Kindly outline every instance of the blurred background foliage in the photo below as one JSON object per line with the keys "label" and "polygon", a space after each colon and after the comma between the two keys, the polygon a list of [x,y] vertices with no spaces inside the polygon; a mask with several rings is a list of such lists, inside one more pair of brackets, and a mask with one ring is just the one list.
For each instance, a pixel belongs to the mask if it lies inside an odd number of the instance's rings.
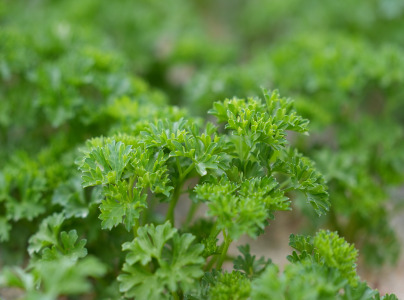
{"label": "blurred background foliage", "polygon": [[326,217],[316,218],[298,202],[297,206],[306,218],[306,232],[325,227],[335,230],[359,248],[368,266],[375,267],[396,262],[399,254],[399,242],[389,220],[404,206],[402,188],[404,180],[404,2],[400,0],[315,1],[253,0],[175,0],[169,1],[147,0],[33,0],[0,0],[0,218],[1,264],[24,263],[28,238],[37,231],[41,221],[52,213],[64,211],[66,215],[66,227],[74,228],[88,239],[88,251],[109,262],[111,254],[121,255],[119,249],[113,250],[113,239],[125,240],[125,232],[102,232],[88,225],[96,222],[98,197],[81,190],[76,164],[77,150],[89,137],[139,131],[134,122],[141,120],[153,120],[162,116],[177,119],[186,114],[207,118],[206,113],[214,101],[234,96],[245,97],[261,94],[261,88],[276,89],[296,100],[297,111],[311,120],[311,136],[303,139],[290,136],[291,141],[305,154],[313,158],[328,180],[332,210]]}

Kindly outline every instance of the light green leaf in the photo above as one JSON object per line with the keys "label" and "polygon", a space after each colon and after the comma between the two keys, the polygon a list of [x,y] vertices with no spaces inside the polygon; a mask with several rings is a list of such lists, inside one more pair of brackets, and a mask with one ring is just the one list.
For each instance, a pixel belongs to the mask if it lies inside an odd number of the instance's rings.
{"label": "light green leaf", "polygon": [[63,214],[56,214],[56,213],[43,220],[41,224],[37,233],[30,237],[29,241],[28,252],[31,256],[35,253],[38,253],[42,248],[58,244],[58,237],[60,229],[62,224],[65,219]]}
{"label": "light green leaf", "polygon": [[120,290],[127,297],[136,297],[136,299],[168,299],[169,292],[174,292],[181,291],[186,292],[194,286],[196,280],[203,275],[202,266],[204,260],[201,255],[204,247],[200,244],[193,244],[195,237],[189,234],[178,235],[176,228],[172,228],[171,223],[167,222],[165,224],[156,226],[152,225],[147,225],[138,229],[138,237],[131,242],[123,245],[124,250],[129,251],[123,269],[124,273],[119,276],[120,286]]}
{"label": "light green leaf", "polygon": [[64,231],[60,233],[60,241],[57,245],[53,245],[52,248],[45,248],[42,253],[42,259],[48,261],[52,260],[56,260],[61,257],[67,257],[73,260],[77,260],[80,258],[84,258],[87,254],[87,249],[85,248],[86,242],[85,238],[77,242],[78,236],[76,230],[72,230],[68,233]]}
{"label": "light green leaf", "polygon": [[127,181],[121,181],[116,185],[105,185],[103,192],[106,198],[101,202],[100,209],[101,213],[99,218],[102,220],[102,228],[107,229],[111,229],[121,223],[125,225],[125,227],[128,231],[132,228],[139,217],[142,210],[147,207],[146,200],[148,194],[142,194],[141,189],[134,188],[130,191]]}
{"label": "light green leaf", "polygon": [[105,184],[110,183],[116,184],[121,179],[125,169],[131,158],[132,149],[130,145],[126,146],[121,142],[112,141],[112,142],[102,147],[95,147],[85,156],[79,168],[82,172],[83,187]]}

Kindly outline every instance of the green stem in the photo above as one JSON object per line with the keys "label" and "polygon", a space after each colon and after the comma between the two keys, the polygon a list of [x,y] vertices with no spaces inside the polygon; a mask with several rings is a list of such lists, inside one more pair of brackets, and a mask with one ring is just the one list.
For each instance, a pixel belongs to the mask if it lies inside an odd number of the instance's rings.
{"label": "green stem", "polygon": [[200,204],[199,202],[194,202],[192,201],[190,208],[188,212],[188,214],[184,224],[185,227],[189,226]]}
{"label": "green stem", "polygon": [[[205,265],[204,270],[206,271],[210,271],[212,267],[216,262],[220,255],[214,254],[209,262]],[[215,222],[214,225],[213,225],[209,235],[212,239],[212,237],[217,237],[217,236],[220,232],[221,231],[217,229],[217,225]],[[224,244],[222,244],[220,248],[221,248],[222,251],[224,247]]]}
{"label": "green stem", "polygon": [[210,271],[212,267],[215,263],[217,260],[219,256],[220,255],[213,255],[210,261],[205,265],[204,270],[206,271]]}
{"label": "green stem", "polygon": [[134,238],[138,237],[137,236],[137,231],[139,227],[139,221],[140,220],[136,219],[133,227]]}
{"label": "green stem", "polygon": [[134,183],[136,179],[136,177],[134,176],[132,177],[131,177],[129,181],[128,190],[129,198],[132,199],[133,197],[133,193]]}
{"label": "green stem", "polygon": [[171,199],[169,208],[166,216],[166,220],[169,220],[173,226],[175,226],[174,222],[175,218],[174,213],[175,208],[181,194],[182,187],[186,177],[188,173],[192,171],[195,165],[193,162],[183,173],[178,158],[177,161],[177,165],[180,176],[178,183],[178,184],[175,188],[174,192]]}
{"label": "green stem", "polygon": [[228,250],[230,245],[232,241],[228,236],[225,231],[223,231],[224,241],[224,242],[221,254],[219,260],[216,265],[218,270],[221,269],[223,263],[227,255]]}
{"label": "green stem", "polygon": [[167,212],[166,219],[167,220],[168,220],[171,222],[172,226],[175,226],[174,219],[175,221],[175,215],[174,211],[177,203],[181,194],[182,184],[182,182],[180,182],[176,187],[172,196],[169,207]]}
{"label": "green stem", "polygon": [[180,179],[182,176],[182,169],[180,164],[179,157],[176,157],[176,163],[179,174]]}
{"label": "green stem", "polygon": [[216,236],[220,233],[220,229],[217,229],[217,223],[216,221],[213,225],[210,233],[210,237],[218,237]]}
{"label": "green stem", "polygon": [[180,182],[183,182],[188,174],[189,173],[194,169],[195,165],[195,163],[193,163],[183,172],[179,174],[181,174],[180,177]]}
{"label": "green stem", "polygon": [[151,218],[152,212],[154,212],[155,202],[156,202],[154,196],[153,198],[153,195],[149,197],[148,203],[148,207],[142,211],[142,216],[141,220],[142,220],[141,224],[147,224],[150,218]]}
{"label": "green stem", "polygon": [[291,178],[288,178],[288,179],[281,183],[279,187],[279,189],[282,189],[286,187],[291,183],[292,183],[292,182]]}
{"label": "green stem", "polygon": [[170,293],[172,294],[174,300],[179,300],[180,299],[177,293],[175,292]]}

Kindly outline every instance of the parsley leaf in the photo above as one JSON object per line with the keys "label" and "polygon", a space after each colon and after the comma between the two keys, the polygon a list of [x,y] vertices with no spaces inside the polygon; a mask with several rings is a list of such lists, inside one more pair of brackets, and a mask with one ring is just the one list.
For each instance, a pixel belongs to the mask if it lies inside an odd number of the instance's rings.
{"label": "parsley leaf", "polygon": [[97,185],[111,183],[115,183],[119,182],[128,163],[131,157],[130,155],[132,151],[131,146],[126,146],[121,142],[112,141],[112,142],[102,147],[93,148],[86,156],[83,160],[80,166],[81,171],[83,172],[82,177],[84,187]]}
{"label": "parsley leaf", "polygon": [[153,224],[144,226],[139,228],[137,233],[138,237],[131,242],[123,243],[123,250],[129,251],[123,269],[124,273],[119,276],[120,286],[120,291],[124,293],[126,297],[135,297],[138,299],[169,299],[167,292],[176,292],[181,290],[185,292],[191,289],[195,283],[195,281],[203,275],[201,267],[204,261],[201,255],[204,247],[200,244],[192,244],[195,238],[189,234],[179,234],[176,229],[172,227],[170,223],[166,223],[155,227]]}

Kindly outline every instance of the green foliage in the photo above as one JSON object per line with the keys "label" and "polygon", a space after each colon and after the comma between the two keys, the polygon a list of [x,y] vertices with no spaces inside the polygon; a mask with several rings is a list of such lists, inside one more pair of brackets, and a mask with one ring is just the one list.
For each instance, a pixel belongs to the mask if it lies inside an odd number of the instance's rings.
{"label": "green foliage", "polygon": [[262,277],[253,282],[252,291],[253,289],[252,299],[271,299],[275,298],[280,299],[288,299],[292,298],[307,299],[335,299],[339,291],[344,285],[344,279],[338,274],[331,272],[326,268],[313,264],[306,267],[303,263],[298,265],[288,265],[281,277],[278,277],[278,272],[276,267],[274,266],[269,267]]}
{"label": "green foliage", "polygon": [[[34,267],[28,272],[19,268],[15,269],[4,269],[0,278],[0,286],[15,287],[24,290],[24,299],[56,299],[57,296],[65,294],[74,295],[85,293],[91,291],[91,284],[86,280],[88,276],[95,277],[99,277],[106,273],[106,267],[94,257],[87,257],[76,262],[66,257],[59,258],[50,260],[44,260],[36,263]],[[38,282],[38,284],[33,283]]]}
{"label": "green foliage", "polygon": [[[263,233],[276,211],[291,209],[290,194],[299,192],[320,216],[329,209],[327,188],[323,176],[316,170],[313,162],[293,149],[286,138],[287,131],[307,132],[307,122],[295,113],[291,101],[280,97],[278,93],[266,94],[265,104],[258,99],[234,99],[215,104],[215,109],[210,112],[227,125],[222,133],[212,122],[205,125],[194,119],[142,121],[142,130],[130,133],[92,139],[81,150],[82,156],[77,162],[82,175],[83,194],[74,194],[81,206],[88,202],[88,213],[95,203],[99,203],[101,227],[113,231],[120,224],[136,236],[132,242],[123,242],[122,249],[129,252],[124,259],[121,253],[121,274],[117,277],[120,292],[125,298],[154,299],[182,297],[202,299],[245,299],[267,295],[298,298],[332,298],[343,288],[347,293],[357,293],[359,280],[356,271],[357,251],[334,233],[320,231],[315,237],[291,236],[291,246],[301,253],[294,252],[289,258],[292,263],[280,278],[271,261],[251,255],[248,246],[239,248],[242,254],[234,262],[234,271],[230,273],[221,270],[231,243],[246,234],[255,237]],[[78,240],[77,230],[61,231],[62,224],[75,217],[83,218],[66,208],[66,213],[56,213],[42,220],[39,231],[30,238],[28,248],[31,258],[29,269],[22,271],[38,281],[58,263],[65,264],[67,272],[73,267],[79,278],[104,274],[104,266],[92,258],[87,258],[86,240]],[[187,179],[199,180],[197,185],[186,190],[195,207],[203,203],[207,206],[207,215],[210,219],[196,223],[180,233],[171,225],[175,220],[175,210]],[[70,281],[72,294],[88,291],[90,287],[83,280],[81,286],[62,272],[50,281],[41,280],[41,294],[56,295],[66,293],[64,289],[51,290],[50,283],[59,284],[59,280]],[[169,202],[165,223],[160,226],[152,209],[159,202]],[[70,207],[63,199],[67,184],[57,187],[52,201],[62,207]],[[93,264],[86,273],[80,267],[89,261]],[[195,209],[191,207],[187,222],[193,221]],[[268,292],[266,280],[272,280],[274,287]],[[300,280],[290,278],[309,278],[309,286]],[[218,246],[219,233],[223,233],[223,242]],[[32,288],[27,286],[25,290],[29,294]],[[93,195],[86,196],[86,189]],[[75,183],[74,177],[69,181]]]}
{"label": "green foliage", "polygon": [[[396,295],[381,296],[356,274],[358,247],[367,267],[396,262],[399,256],[399,240],[391,225],[393,214],[403,207],[401,190],[404,182],[403,105],[404,62],[402,52],[403,4],[398,0],[284,1],[191,1],[123,0],[119,2],[90,0],[28,1],[0,1],[0,266],[0,298],[9,298],[10,293],[21,299],[318,299],[397,299]],[[234,258],[229,255],[233,242],[246,235],[256,238],[266,232],[275,218],[292,209],[300,210],[308,221],[304,232],[313,235],[290,235],[289,265],[278,267],[268,258],[256,258],[248,245],[239,247],[240,255]],[[277,89],[296,100],[281,97]],[[256,97],[262,89],[263,99]]]}
{"label": "green foliage", "polygon": [[113,140],[109,143],[100,142],[103,145],[97,145],[99,141],[94,140],[90,149],[79,164],[82,172],[83,184],[84,187],[92,185],[104,185],[102,193],[105,198],[102,202],[100,207],[101,213],[102,227],[110,229],[121,223],[124,224],[128,231],[134,226],[142,210],[147,207],[146,199],[148,195],[143,191],[149,188],[152,193],[159,193],[168,197],[172,188],[169,184],[167,169],[165,163],[168,158],[163,152],[159,152],[156,156],[150,151],[141,146],[133,149],[131,145],[126,146],[123,142]]}
{"label": "green foliage", "polygon": [[56,259],[61,256],[65,256],[73,260],[78,260],[76,259],[84,257],[87,255],[87,251],[84,247],[86,243],[86,240],[80,240],[78,243],[77,240],[78,238],[76,230],[72,230],[68,233],[64,231],[60,233],[60,248],[53,244],[52,248],[45,248],[43,251],[43,259],[51,261]]}
{"label": "green foliage", "polygon": [[120,284],[120,291],[130,298],[135,297],[138,299],[162,299],[168,298],[167,292],[175,293],[180,290],[186,292],[194,285],[195,281],[203,275],[201,268],[204,261],[200,255],[203,250],[203,246],[199,244],[192,244],[195,238],[190,234],[186,234],[180,235],[175,228],[174,229],[168,221],[163,225],[147,225],[138,229],[137,236],[133,241],[123,244],[123,250],[130,251],[126,257],[126,261],[122,270],[125,272],[118,277]]}
{"label": "green foliage", "polygon": [[115,226],[122,223],[128,231],[133,227],[140,215],[140,213],[146,206],[146,194],[142,195],[139,190],[135,188],[131,189],[126,181],[117,183],[119,185],[111,185],[104,187],[103,192],[106,198],[99,207],[101,212],[100,217],[102,221],[102,228],[110,229]]}
{"label": "green foliage", "polygon": [[83,218],[87,217],[90,211],[91,206],[98,202],[97,193],[94,193],[88,203],[87,201],[85,193],[81,185],[81,180],[79,176],[69,178],[67,181],[57,186],[52,196],[52,204],[58,205],[63,207],[64,215],[68,218],[74,217],[79,218]]}
{"label": "green foliage", "polygon": [[0,241],[3,242],[8,240],[9,238],[9,232],[11,228],[10,223],[9,225],[6,218],[0,218],[0,229],[1,227],[0,234]]}
{"label": "green foliage", "polygon": [[287,143],[286,138],[286,130],[294,131],[303,133],[307,131],[308,120],[306,120],[296,114],[293,109],[293,102],[289,99],[281,98],[277,91],[272,92],[270,96],[265,90],[265,97],[266,105],[255,99],[250,99],[246,102],[241,99],[226,100],[222,103],[217,101],[210,113],[216,116],[219,122],[226,122],[226,129],[232,130],[234,134],[240,136],[250,149],[254,152],[256,144],[267,144],[276,150],[280,150]]}
{"label": "green foliage", "polygon": [[[209,209],[208,214],[217,217],[218,229],[226,229],[231,239],[238,239],[241,235],[246,233],[253,237],[257,236],[265,227],[267,219],[272,218],[273,211],[289,209],[290,202],[279,187],[277,180],[272,176],[286,174],[290,178],[283,182],[288,186],[287,191],[300,190],[304,192],[307,199],[319,213],[328,209],[329,202],[324,180],[309,160],[287,149],[286,130],[305,132],[307,121],[298,116],[293,110],[291,101],[280,97],[276,91],[270,95],[266,94],[266,105],[258,99],[251,98],[246,101],[240,99],[226,100],[222,103],[216,102],[211,113],[217,117],[219,122],[227,122],[225,128],[229,129],[228,141],[225,150],[233,158],[232,162],[233,168],[227,171],[228,178],[207,179],[206,183],[195,188],[198,199],[206,201]],[[297,158],[303,162],[297,163]]]}
{"label": "green foliage", "polygon": [[290,186],[304,194],[307,200],[312,206],[318,215],[320,216],[326,213],[329,209],[330,204],[328,200],[329,196],[323,175],[315,169],[315,164],[308,158],[303,156],[296,151],[289,154],[289,161],[284,162],[278,161],[276,167],[281,172],[288,174],[291,178],[291,182]]}
{"label": "green foliage", "polygon": [[29,244],[28,251],[30,255],[39,252],[43,248],[49,246],[58,244],[58,236],[62,225],[64,221],[64,218],[62,214],[54,214],[43,220],[41,224],[37,233],[31,237],[29,241],[30,245]]}
{"label": "green foliage", "polygon": [[232,183],[224,178],[215,184],[205,184],[197,186],[195,190],[198,198],[208,200],[209,215],[216,217],[217,228],[222,230],[226,229],[232,239],[238,239],[241,235],[246,233],[254,237],[265,227],[266,221],[271,215],[271,211],[278,210],[285,210],[289,209],[289,201],[280,191],[275,189],[278,184],[274,178],[255,178],[245,181],[241,184]]}
{"label": "green foliage", "polygon": [[349,283],[354,286],[357,284],[356,266],[355,260],[356,261],[358,254],[357,250],[355,249],[353,245],[349,245],[343,238],[339,238],[336,233],[332,233],[321,231],[315,236],[313,245],[316,249],[326,265],[338,269],[343,276],[348,279]]}
{"label": "green foliage", "polygon": [[64,231],[58,234],[65,219],[61,214],[55,214],[45,219],[41,223],[39,232],[32,236],[29,241],[30,243],[28,250],[32,258],[28,267],[24,270],[18,267],[6,267],[0,274],[0,287],[14,287],[22,290],[24,296],[20,299],[55,299],[60,295],[76,295],[86,293],[92,291],[92,286],[87,279],[89,277],[101,277],[106,273],[107,268],[98,258],[91,256],[87,256],[88,251],[85,247],[86,241],[85,239],[78,241],[78,235],[76,230],[72,230],[67,233]]}
{"label": "green foliage", "polygon": [[292,255],[288,257],[289,261],[296,263],[308,259],[321,265],[325,265],[337,269],[343,277],[347,279],[351,285],[355,287],[357,285],[358,279],[356,273],[356,262],[358,254],[357,250],[355,249],[353,245],[349,245],[343,238],[338,237],[337,233],[322,230],[317,233],[313,240],[308,237],[291,235],[290,240],[290,246],[300,252],[300,254],[298,254],[294,251]]}
{"label": "green foliage", "polygon": [[223,300],[230,299],[238,299],[236,300],[248,299],[251,289],[249,280],[245,277],[239,272],[235,271],[229,273],[220,273],[215,277],[212,285],[209,290],[208,299],[219,299]]}
{"label": "green foliage", "polygon": [[32,220],[45,211],[44,204],[44,192],[46,189],[47,181],[44,172],[38,168],[38,163],[35,162],[22,153],[17,153],[12,159],[9,165],[6,165],[0,176],[0,201],[4,202],[6,209],[6,213],[5,218],[8,220],[18,221],[23,219]]}
{"label": "green foliage", "polygon": [[121,142],[116,143],[114,140],[112,143],[100,148],[93,149],[80,167],[81,171],[82,171],[83,187],[110,183],[115,184],[119,182],[123,174],[124,169],[129,162],[131,150],[132,152],[131,146],[126,146]]}
{"label": "green foliage", "polygon": [[389,299],[389,297],[396,297],[387,295],[381,298],[378,292],[369,288],[365,282],[360,282],[356,272],[356,265],[357,251],[342,238],[338,237],[336,233],[324,231],[320,231],[314,238],[303,236],[297,236],[291,235],[290,240],[290,245],[301,253],[299,255],[295,251],[287,258],[293,263],[285,267],[284,273],[279,274],[279,270],[276,265],[270,264],[261,276],[252,281],[252,286],[251,299],[257,299],[364,299]]}
{"label": "green foliage", "polygon": [[158,121],[156,125],[152,124],[143,134],[144,142],[148,148],[155,147],[162,147],[170,151],[169,157],[181,157],[191,159],[191,165],[195,165],[195,170],[202,176],[207,174],[207,169],[216,169],[225,167],[225,157],[219,153],[224,145],[222,140],[215,134],[216,128],[211,124],[206,126],[205,131],[200,133],[201,129],[196,123],[191,125],[186,120],[182,119],[177,122],[172,123],[168,122]]}
{"label": "green foliage", "polygon": [[[403,140],[402,125],[403,120],[402,91],[398,88],[403,82],[403,61],[399,54],[402,46],[393,39],[387,40],[378,35],[383,18],[380,14],[384,9],[375,9],[376,2],[372,4],[362,2],[352,7],[346,2],[344,7],[352,14],[359,13],[361,7],[369,10],[361,16],[368,16],[366,33],[359,30],[360,34],[352,34],[351,30],[365,27],[364,23],[354,25],[342,17],[342,7],[336,8],[328,1],[321,4],[306,3],[304,7],[294,3],[282,4],[278,1],[267,4],[258,5],[258,0],[248,6],[257,23],[261,15],[261,25],[269,21],[263,12],[272,15],[279,10],[279,15],[288,16],[288,9],[298,9],[294,12],[303,18],[299,21],[275,18],[271,21],[283,28],[294,28],[292,24],[301,24],[288,34],[284,32],[267,36],[277,41],[267,45],[263,40],[256,41],[266,45],[254,50],[250,59],[236,66],[214,66],[193,77],[186,89],[187,100],[190,107],[209,107],[214,100],[228,94],[248,95],[255,94],[259,85],[278,88],[296,98],[295,106],[303,116],[310,119],[312,136],[308,142],[293,138],[299,150],[314,161],[329,183],[330,192],[335,198],[331,213],[321,219],[313,218],[313,214],[303,206],[299,205],[313,225],[311,230],[322,225],[337,230],[364,250],[368,264],[379,265],[389,261],[394,264],[398,259],[399,245],[396,235],[389,224],[390,209],[387,200],[397,204],[401,199],[394,200],[391,190],[401,186],[404,181],[402,169],[404,148],[398,141]],[[324,214],[322,197],[314,196],[312,203],[318,206],[318,213]],[[313,24],[321,19],[304,17],[306,9],[312,15],[320,14],[323,25],[317,27]],[[397,32],[392,24],[401,18],[395,19],[387,31],[395,36]],[[385,7],[387,1],[380,1],[380,7]],[[319,27],[334,30],[323,32]],[[383,44],[374,42],[383,39]],[[365,232],[366,238],[360,239]],[[265,26],[270,31],[275,29]],[[255,85],[250,83],[252,77]],[[222,115],[228,113],[223,109]]]}
{"label": "green foliage", "polygon": [[250,277],[256,277],[262,274],[263,271],[272,263],[271,259],[265,260],[265,257],[260,257],[257,261],[255,255],[250,255],[250,247],[247,243],[247,245],[237,247],[243,256],[238,256],[234,261],[234,269],[236,270],[243,271],[246,276]]}

